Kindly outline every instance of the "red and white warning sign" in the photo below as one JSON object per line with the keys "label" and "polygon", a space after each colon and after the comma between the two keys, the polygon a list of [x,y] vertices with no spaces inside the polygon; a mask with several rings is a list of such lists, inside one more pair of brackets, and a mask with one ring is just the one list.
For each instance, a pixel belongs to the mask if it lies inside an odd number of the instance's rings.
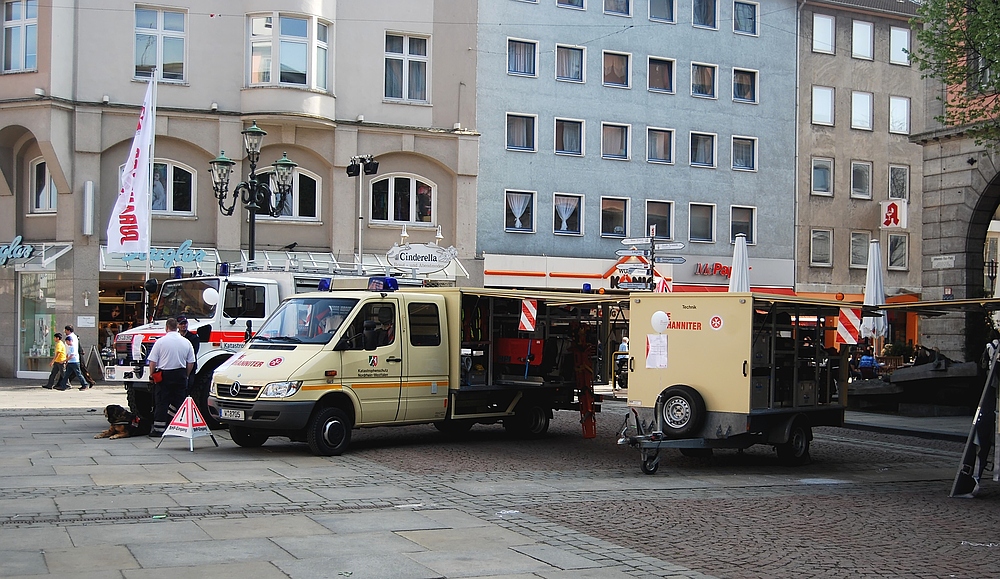
{"label": "red and white warning sign", "polygon": [[537,300],[531,299],[524,299],[522,302],[521,313],[519,327],[519,331],[534,331],[537,311]]}
{"label": "red and white warning sign", "polygon": [[176,413],[160,439],[160,443],[167,436],[177,436],[189,439],[189,448],[193,452],[193,438],[203,436],[210,436],[217,447],[218,444],[206,422],[200,413],[192,397],[188,396]]}
{"label": "red and white warning sign", "polygon": [[848,344],[857,344],[858,340],[862,313],[861,309],[849,308],[840,308],[837,335],[835,339],[835,343]]}

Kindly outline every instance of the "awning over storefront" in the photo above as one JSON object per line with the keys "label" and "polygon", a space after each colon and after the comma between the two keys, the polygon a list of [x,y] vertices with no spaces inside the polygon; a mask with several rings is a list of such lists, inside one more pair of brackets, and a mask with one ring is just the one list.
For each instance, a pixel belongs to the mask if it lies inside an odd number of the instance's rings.
{"label": "awning over storefront", "polygon": [[51,271],[55,269],[55,261],[73,249],[73,244],[70,242],[55,242],[53,243],[36,243],[30,244],[33,250],[30,256],[25,259],[12,261],[16,271]]}

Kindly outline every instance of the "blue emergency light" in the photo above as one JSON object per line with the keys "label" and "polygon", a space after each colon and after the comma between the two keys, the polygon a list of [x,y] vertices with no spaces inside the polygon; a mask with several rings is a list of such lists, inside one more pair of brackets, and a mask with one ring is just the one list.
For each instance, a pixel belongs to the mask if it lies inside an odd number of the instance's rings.
{"label": "blue emergency light", "polygon": [[318,283],[318,288],[317,286],[318,291],[330,291],[332,284],[332,278],[321,278]]}
{"label": "blue emergency light", "polygon": [[395,278],[389,277],[370,277],[368,284],[368,291],[384,291],[389,292],[399,290],[398,282]]}
{"label": "blue emergency light", "polygon": [[227,262],[222,262],[217,264],[217,275],[223,277],[228,277],[230,274],[230,264]]}
{"label": "blue emergency light", "polygon": [[175,266],[173,269],[173,278],[176,279],[181,279],[183,276],[183,271],[184,271],[182,266]]}

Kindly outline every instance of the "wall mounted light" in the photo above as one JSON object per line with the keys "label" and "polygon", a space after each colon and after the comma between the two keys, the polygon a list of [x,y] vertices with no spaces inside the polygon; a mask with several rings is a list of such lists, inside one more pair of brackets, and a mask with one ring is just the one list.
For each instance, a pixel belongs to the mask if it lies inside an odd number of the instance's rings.
{"label": "wall mounted light", "polygon": [[107,105],[110,101],[110,99],[109,95],[103,95],[102,100],[103,104]]}
{"label": "wall mounted light", "polygon": [[210,106],[211,111],[218,111],[218,109],[219,107],[217,102],[212,102]]}
{"label": "wall mounted light", "polygon": [[81,297],[83,298],[84,302],[84,307],[89,307],[89,303],[91,295],[91,292],[88,290],[82,292]]}

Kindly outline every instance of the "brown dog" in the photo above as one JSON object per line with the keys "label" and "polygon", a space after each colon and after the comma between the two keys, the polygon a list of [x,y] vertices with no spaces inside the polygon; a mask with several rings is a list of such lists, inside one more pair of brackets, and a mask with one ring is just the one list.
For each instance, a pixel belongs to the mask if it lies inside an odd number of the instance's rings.
{"label": "brown dog", "polygon": [[125,408],[119,405],[109,405],[104,409],[104,414],[110,425],[108,429],[95,436],[95,438],[106,438],[115,439],[148,434],[150,428],[141,417],[130,412]]}

